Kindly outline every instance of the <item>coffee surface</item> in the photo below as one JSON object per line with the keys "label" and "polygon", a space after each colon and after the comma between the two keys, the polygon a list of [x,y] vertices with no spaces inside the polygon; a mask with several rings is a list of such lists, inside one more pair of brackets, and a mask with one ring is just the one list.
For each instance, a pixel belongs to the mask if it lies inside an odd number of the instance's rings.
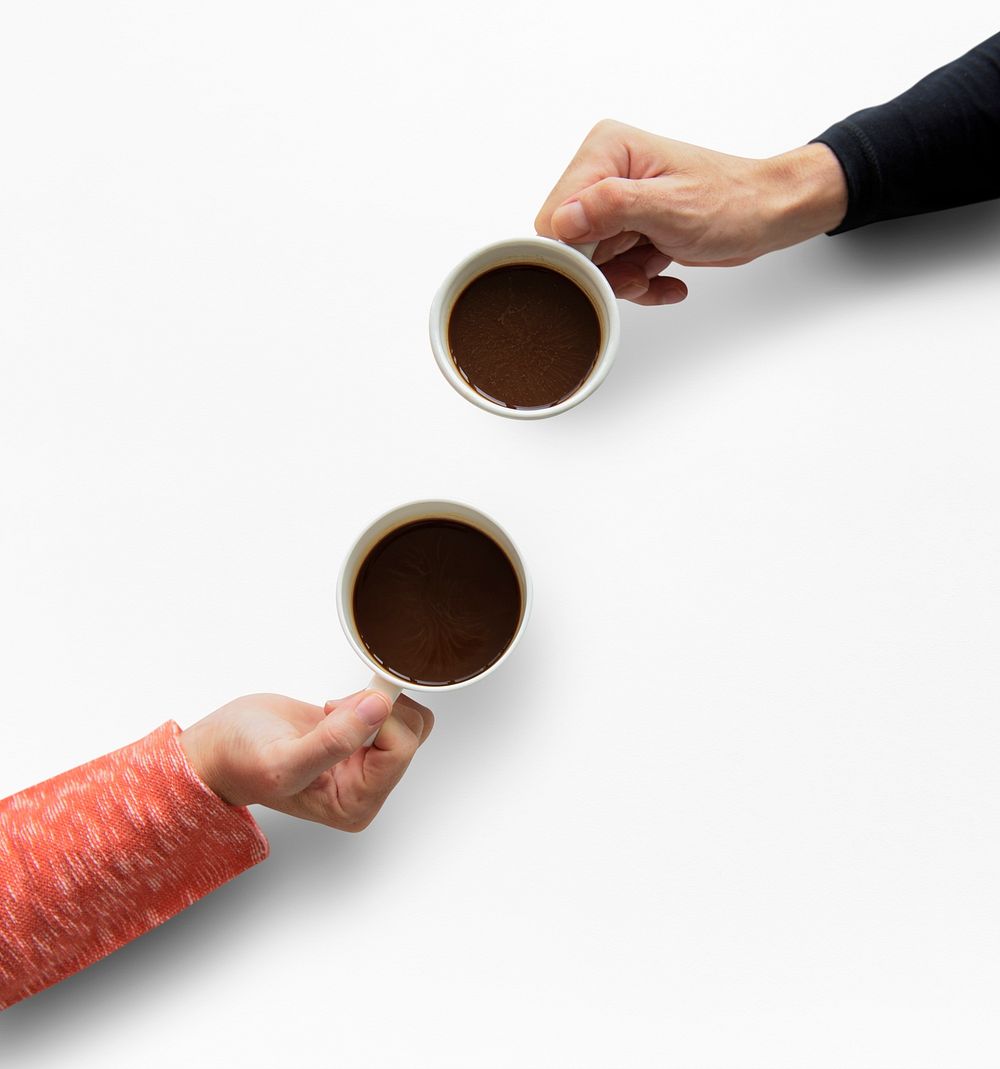
{"label": "coffee surface", "polygon": [[495,268],[474,279],[460,294],[451,313],[447,334],[453,362],[472,387],[485,397],[510,408],[538,408],[554,406],[572,395],[584,382],[595,365],[601,342],[600,319],[590,299],[576,284],[555,270],[531,264],[514,264]]}
{"label": "coffee surface", "polygon": [[475,677],[495,662],[509,646],[520,622],[522,603],[520,584],[511,561],[493,539],[472,526],[454,520],[428,519],[409,523],[389,533],[371,549],[360,567],[353,594],[354,619],[361,639],[375,660],[398,676],[413,683],[443,685]]}

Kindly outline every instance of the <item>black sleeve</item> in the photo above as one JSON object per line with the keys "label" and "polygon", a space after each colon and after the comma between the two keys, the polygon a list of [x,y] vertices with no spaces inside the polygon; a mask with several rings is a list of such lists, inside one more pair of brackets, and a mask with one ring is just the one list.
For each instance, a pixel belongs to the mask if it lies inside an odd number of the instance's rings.
{"label": "black sleeve", "polygon": [[826,144],[837,156],[848,180],[848,211],[834,235],[877,221],[943,209],[1000,196],[1000,33],[951,63],[931,73],[907,91],[884,105],[863,110],[832,126],[813,141]]}

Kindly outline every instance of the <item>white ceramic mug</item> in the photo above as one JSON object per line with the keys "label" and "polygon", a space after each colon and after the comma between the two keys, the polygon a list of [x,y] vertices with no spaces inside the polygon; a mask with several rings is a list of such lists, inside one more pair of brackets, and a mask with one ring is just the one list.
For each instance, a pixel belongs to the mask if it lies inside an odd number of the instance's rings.
{"label": "white ceramic mug", "polygon": [[[494,520],[475,508],[458,502],[446,500],[422,500],[398,506],[372,522],[355,541],[342,566],[337,585],[337,608],[341,624],[350,644],[372,673],[372,678],[365,689],[380,691],[393,704],[403,689],[419,691],[443,691],[454,690],[480,680],[494,671],[507,659],[521,638],[530,612],[532,596],[531,583],[521,555],[508,533]],[[405,524],[424,519],[446,519],[468,524],[486,534],[501,547],[513,567],[519,583],[521,596],[521,614],[515,633],[501,656],[477,675],[458,682],[438,685],[414,683],[395,675],[373,657],[362,640],[354,619],[353,608],[354,587],[361,567],[372,548],[387,535]]]}
{"label": "white ceramic mug", "polygon": [[[431,306],[429,327],[431,344],[437,363],[445,378],[458,393],[477,406],[495,414],[514,419],[538,419],[557,415],[578,404],[595,391],[608,374],[618,349],[620,330],[620,321],[617,301],[609,283],[591,259],[596,244],[573,246],[546,237],[533,236],[497,242],[486,246],[469,255],[450,272],[439,288]],[[454,305],[465,288],[476,278],[493,269],[511,264],[532,264],[554,269],[574,282],[588,296],[596,311],[600,322],[601,344],[594,366],[587,377],[573,394],[553,406],[537,408],[509,408],[486,397],[473,388],[457,367],[451,355],[448,337],[448,325]]]}

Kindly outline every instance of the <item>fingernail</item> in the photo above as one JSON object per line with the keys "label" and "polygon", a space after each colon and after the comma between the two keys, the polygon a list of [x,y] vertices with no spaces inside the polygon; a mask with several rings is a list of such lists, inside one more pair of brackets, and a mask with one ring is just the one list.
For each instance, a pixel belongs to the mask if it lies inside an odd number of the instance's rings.
{"label": "fingernail", "polygon": [[372,693],[365,696],[356,707],[356,713],[365,723],[372,727],[378,726],[388,717],[390,710],[389,700],[379,693]]}
{"label": "fingernail", "polygon": [[590,230],[590,224],[582,204],[578,201],[573,201],[563,205],[554,212],[551,221],[553,227],[561,238],[565,240],[573,240],[587,234]]}

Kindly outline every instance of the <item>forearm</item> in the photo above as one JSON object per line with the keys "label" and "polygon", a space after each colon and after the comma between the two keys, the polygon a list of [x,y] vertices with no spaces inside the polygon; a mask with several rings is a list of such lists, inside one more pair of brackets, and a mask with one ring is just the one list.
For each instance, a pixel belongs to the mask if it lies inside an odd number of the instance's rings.
{"label": "forearm", "polygon": [[247,811],[224,804],[194,773],[176,739],[177,725],[170,723],[133,744],[0,802],[0,1010],[88,965],[160,923],[266,856],[267,844]]}
{"label": "forearm", "polygon": [[841,223],[847,210],[848,193],[844,172],[835,155],[826,145],[810,144],[775,157],[759,161],[761,197],[761,210],[766,219],[762,252],[770,252],[793,245],[834,229]]}
{"label": "forearm", "polygon": [[877,221],[947,208],[1000,196],[1000,33],[953,62],[929,74],[906,92],[883,105],[863,110],[832,126],[816,139],[834,151],[848,178],[849,208],[836,233]]}

